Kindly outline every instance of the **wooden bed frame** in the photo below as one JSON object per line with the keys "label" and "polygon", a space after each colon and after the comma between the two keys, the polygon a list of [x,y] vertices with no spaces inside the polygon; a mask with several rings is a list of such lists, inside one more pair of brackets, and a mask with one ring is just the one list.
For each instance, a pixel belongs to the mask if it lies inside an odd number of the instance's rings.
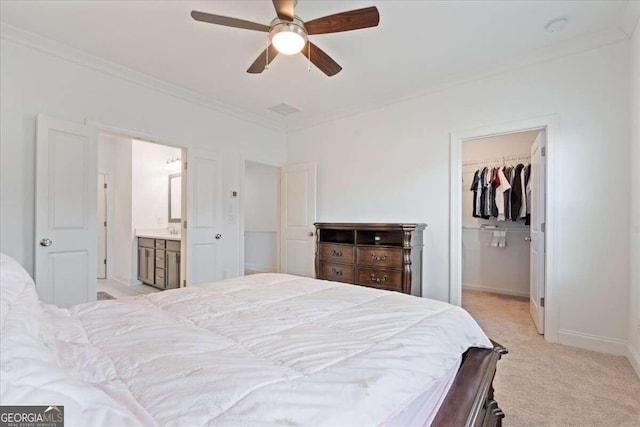
{"label": "wooden bed frame", "polygon": [[493,395],[493,380],[495,375],[497,363],[503,355],[508,353],[507,349],[492,341],[494,345],[493,349],[477,348],[470,348],[464,353],[461,365],[450,389],[433,422],[431,427],[486,427],[501,426],[505,414],[499,407]]}

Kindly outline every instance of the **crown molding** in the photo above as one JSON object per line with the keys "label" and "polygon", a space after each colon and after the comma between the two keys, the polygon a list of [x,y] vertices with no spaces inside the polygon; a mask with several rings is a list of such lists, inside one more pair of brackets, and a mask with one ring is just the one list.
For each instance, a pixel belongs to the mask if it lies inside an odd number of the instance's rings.
{"label": "crown molding", "polygon": [[454,75],[437,84],[432,85],[413,92],[409,95],[403,95],[389,98],[383,101],[347,107],[320,115],[296,117],[295,119],[287,119],[286,126],[287,133],[300,131],[361,114],[378,110],[415,99],[420,98],[466,84],[487,79],[539,64],[554,61],[621,42],[629,40],[629,34],[621,28],[615,28],[576,37],[545,48],[533,50],[522,56],[509,60],[498,66],[488,69],[471,71],[463,75]]}
{"label": "crown molding", "polygon": [[201,93],[148,75],[67,45],[5,23],[0,21],[0,38],[15,43],[28,47],[75,64],[139,85],[188,102],[253,124],[277,131],[285,131],[284,126],[281,122],[264,117],[226,103],[221,102]]}

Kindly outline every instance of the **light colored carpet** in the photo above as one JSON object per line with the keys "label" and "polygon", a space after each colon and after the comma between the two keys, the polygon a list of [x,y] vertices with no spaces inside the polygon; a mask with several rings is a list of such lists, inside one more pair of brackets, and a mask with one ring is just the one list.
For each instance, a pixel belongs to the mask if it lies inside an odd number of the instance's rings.
{"label": "light colored carpet", "polygon": [[478,322],[490,338],[506,347],[510,352],[499,362],[496,378],[494,382],[496,400],[507,416],[503,421],[504,427],[551,426],[619,426],[640,427],[640,381],[625,357],[609,355],[546,342],[537,332],[529,315],[528,300],[476,291],[463,291],[463,306]]}

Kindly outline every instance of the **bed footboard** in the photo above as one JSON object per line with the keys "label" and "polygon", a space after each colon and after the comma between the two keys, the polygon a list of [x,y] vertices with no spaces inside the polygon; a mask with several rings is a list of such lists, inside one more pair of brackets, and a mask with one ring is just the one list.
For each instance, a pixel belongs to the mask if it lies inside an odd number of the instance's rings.
{"label": "bed footboard", "polygon": [[432,427],[486,427],[501,426],[501,422],[505,415],[494,399],[493,392],[493,381],[495,374],[498,360],[509,351],[495,342],[493,349],[473,348],[468,349],[463,356],[462,364],[450,389],[432,424]]}

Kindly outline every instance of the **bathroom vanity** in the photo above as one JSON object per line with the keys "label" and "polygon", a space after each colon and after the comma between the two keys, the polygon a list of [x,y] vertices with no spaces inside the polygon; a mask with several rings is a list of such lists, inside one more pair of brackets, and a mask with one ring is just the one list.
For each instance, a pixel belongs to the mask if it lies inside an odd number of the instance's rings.
{"label": "bathroom vanity", "polygon": [[181,243],[179,235],[145,234],[137,234],[138,246],[138,278],[142,283],[162,289],[172,289],[180,287],[180,279]]}

